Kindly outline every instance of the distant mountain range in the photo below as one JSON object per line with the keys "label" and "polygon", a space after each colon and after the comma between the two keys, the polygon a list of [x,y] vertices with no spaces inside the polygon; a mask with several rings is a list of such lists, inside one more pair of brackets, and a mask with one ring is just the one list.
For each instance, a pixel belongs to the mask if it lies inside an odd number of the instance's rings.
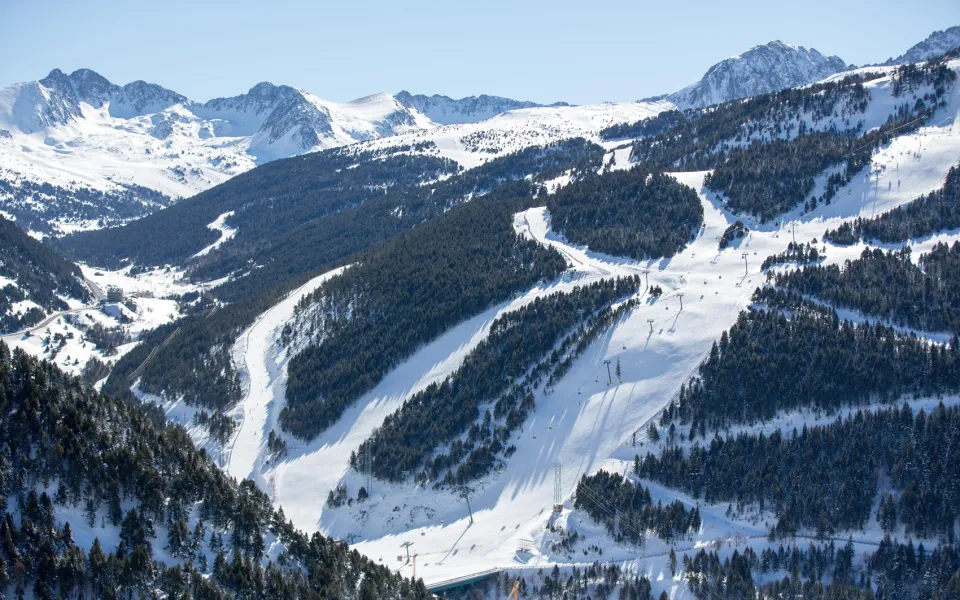
{"label": "distant mountain range", "polygon": [[[413,95],[406,91],[402,91],[393,96],[400,104],[425,116],[435,123],[440,124],[457,124],[470,123],[488,119],[510,110],[541,107],[546,105],[495,96],[484,95],[467,97],[457,100],[441,95],[426,96],[421,94]],[[548,106],[554,107],[570,105],[564,102],[558,102]]]}
{"label": "distant mountain range", "polygon": [[179,198],[193,195],[267,161],[443,125],[478,122],[512,109],[539,107],[534,103],[486,95],[456,99],[438,95],[376,94],[345,103],[330,102],[293,87],[265,82],[253,86],[246,94],[198,102],[156,84],[139,81],[119,86],[89,68],[67,74],[56,68],[42,79],[0,88],[0,211],[29,229],[47,233],[114,224],[147,214]]}
{"label": "distant mountain range", "polygon": [[25,134],[32,134],[59,126],[69,126],[99,116],[128,120],[150,117],[146,133],[159,140],[166,140],[176,135],[202,139],[249,137],[247,149],[259,162],[299,153],[392,135],[406,130],[444,124],[477,122],[508,110],[541,106],[535,103],[484,95],[456,100],[445,96],[413,95],[405,91],[395,95],[375,94],[345,103],[330,102],[293,87],[265,82],[257,84],[246,94],[199,103],[158,85],[139,80],[119,87],[91,69],[79,69],[68,75],[55,68],[46,78],[4,88],[0,110],[0,122]]}
{"label": "distant mountain range", "polygon": [[[606,104],[575,109],[563,102],[550,105],[486,95],[458,99],[401,92],[375,94],[344,103],[327,101],[301,89],[265,82],[255,85],[245,94],[199,102],[156,84],[138,81],[118,86],[91,69],[80,69],[68,74],[56,68],[40,80],[0,87],[0,212],[27,229],[49,234],[108,226],[139,217],[211,187],[265,162],[328,148],[395,137],[428,141],[444,135],[444,152],[468,168],[505,152],[558,138],[594,134],[599,128],[634,118],[636,112],[653,114],[667,108],[699,108],[809,83],[855,68],[840,58],[775,40],[714,64],[699,81],[679,91],[641,102],[642,108]],[[960,43],[960,26],[936,32],[887,64],[926,59]],[[510,112],[508,120],[487,128],[475,126]]]}

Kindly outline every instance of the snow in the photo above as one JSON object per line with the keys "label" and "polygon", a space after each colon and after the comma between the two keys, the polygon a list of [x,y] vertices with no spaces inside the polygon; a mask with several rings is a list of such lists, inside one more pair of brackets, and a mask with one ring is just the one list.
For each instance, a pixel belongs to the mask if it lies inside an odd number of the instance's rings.
{"label": "snow", "polygon": [[298,302],[311,293],[325,281],[343,272],[346,267],[339,267],[310,280],[260,316],[236,341],[233,350],[233,356],[244,357],[244,368],[241,372],[246,381],[246,393],[244,398],[231,413],[241,422],[225,456],[225,470],[238,479],[246,478],[253,473],[268,432],[274,428],[279,432],[276,421],[283,404],[274,400],[284,398],[285,381],[276,375],[286,367],[288,357],[284,348],[277,343],[282,326],[291,318]]}
{"label": "snow", "polygon": [[741,98],[749,97],[807,84],[835,73],[848,70],[848,66],[839,57],[822,55],[816,50],[787,44],[777,40],[753,48],[743,53],[726,59],[710,67],[701,80],[667,96],[669,100],[684,108],[701,108]]}
{"label": "snow", "polygon": [[[252,476],[298,526],[350,541],[355,549],[409,576],[412,566],[396,562],[400,544],[409,540],[418,555],[417,574],[429,583],[494,568],[522,571],[556,563],[564,568],[595,560],[620,561],[653,577],[655,594],[664,589],[678,598],[690,596],[681,579],[671,578],[666,566],[666,545],[652,539],[645,552],[613,544],[600,527],[569,507],[578,476],[603,468],[625,473],[637,449],[630,446],[634,432],[642,429],[678,391],[723,331],[730,327],[765,278],[758,268],[765,257],[784,251],[795,229],[796,240],[806,242],[852,218],[882,213],[941,186],[947,170],[960,160],[960,133],[955,125],[958,106],[956,93],[931,127],[900,137],[873,156],[872,176],[855,177],[831,202],[806,215],[796,210],[777,222],[761,225],[747,219],[751,232],[734,247],[718,251],[719,236],[740,216],[729,213],[721,199],[701,186],[705,173],[675,173],[675,178],[699,192],[706,223],[690,245],[673,258],[639,262],[600,254],[572,244],[551,230],[548,210],[536,207],[515,216],[516,231],[561,251],[571,267],[560,279],[537,286],[462,323],[419,350],[352,406],[334,426],[308,445],[289,438],[289,456],[278,461],[264,460],[262,445],[283,402],[284,357],[271,342],[248,342],[241,354],[248,371],[262,369],[270,389],[256,407],[268,418],[257,417],[243,457],[235,450],[228,469],[236,475],[247,472],[251,449],[258,449]],[[471,526],[464,501],[452,492],[375,481],[368,502],[331,510],[324,505],[327,492],[343,482],[352,498],[364,479],[349,468],[349,455],[413,393],[453,372],[472,348],[483,339],[495,317],[538,296],[601,278],[640,273],[649,270],[650,284],[663,286],[665,294],[655,302],[649,298],[586,350],[550,395],[536,394],[536,410],[512,441],[518,448],[504,470],[477,481],[470,499],[475,524]],[[685,549],[719,543],[722,552],[731,553],[737,536],[758,550],[765,548],[768,514],[725,515],[727,505],[701,506],[705,528],[675,547]],[[596,544],[604,549],[603,556],[552,554],[547,522],[572,527],[589,534],[581,546]],[[858,257],[864,246],[838,247],[826,243],[826,265]],[[560,462],[565,509],[560,516],[552,516],[555,462]],[[824,415],[788,414],[762,426],[766,428],[817,422]],[[607,387],[604,359],[622,362],[624,382]],[[960,232],[945,232],[916,242],[914,256],[937,241],[960,241]],[[696,500],[652,485],[655,496],[696,505]],[[876,542],[878,531],[853,532],[864,552]],[[610,147],[606,165],[628,168],[623,151]],[[282,315],[276,312],[260,337],[281,327]],[[516,551],[522,540],[530,540],[530,553],[520,556]],[[923,399],[910,404],[929,408],[935,399]],[[513,118],[509,113],[475,127]],[[452,157],[455,144],[440,149]],[[936,332],[919,332],[939,342]],[[550,188],[566,183],[561,175]],[[849,310],[844,316],[864,320]]]}
{"label": "snow", "polygon": [[[116,360],[120,355],[106,356],[95,348],[92,343],[83,341],[83,330],[67,320],[67,314],[62,314],[41,327],[31,329],[29,335],[22,333],[8,334],[0,337],[11,349],[19,348],[37,357],[50,360],[66,372],[78,375],[90,359],[95,357],[106,363]],[[96,308],[73,310],[72,315],[90,325],[99,320],[93,315]],[[107,325],[118,325],[117,321],[109,319]],[[61,348],[57,339],[63,339]]]}
{"label": "snow", "polygon": [[[20,348],[35,356],[53,361],[66,372],[79,375],[92,357],[110,365],[138,344],[140,334],[180,318],[177,302],[172,296],[209,288],[217,282],[195,284],[184,280],[182,272],[168,268],[160,268],[133,275],[129,267],[114,272],[80,264],[81,270],[86,279],[95,283],[105,292],[112,286],[122,290],[124,299],[123,303],[106,303],[102,306],[97,302],[84,306],[72,300],[70,310],[50,315],[39,324],[23,331],[0,336],[12,348]],[[122,327],[134,341],[118,347],[115,354],[105,354],[84,340],[85,329],[95,324],[107,327]]]}
{"label": "snow", "polygon": [[220,215],[212,222],[207,225],[208,229],[219,232],[220,236],[217,240],[194,254],[191,258],[196,258],[204,256],[210,252],[217,249],[236,235],[237,229],[229,226],[225,224],[226,219],[234,215],[234,211],[229,211]]}
{"label": "snow", "polygon": [[630,161],[630,155],[632,150],[632,146],[628,144],[624,146],[616,148],[610,153],[610,159],[608,163],[608,169],[612,171],[630,169],[633,165]]}
{"label": "snow", "polygon": [[[615,545],[600,527],[570,507],[578,477],[605,469],[627,474],[635,452],[631,439],[672,399],[723,331],[731,326],[765,277],[759,267],[765,257],[782,252],[793,238],[806,243],[848,220],[882,213],[940,187],[949,168],[960,161],[960,92],[957,87],[928,127],[896,139],[873,155],[872,166],[841,189],[830,205],[805,214],[798,208],[774,223],[761,224],[728,211],[722,199],[702,187],[705,172],[675,173],[676,179],[696,191],[704,209],[704,224],[692,242],[673,258],[639,261],[604,255],[573,244],[552,230],[548,210],[536,207],[515,215],[514,228],[523,235],[560,251],[571,267],[556,280],[538,285],[463,322],[420,349],[345,412],[337,422],[308,445],[284,435],[290,453],[279,461],[266,455],[265,440],[283,407],[288,353],[277,343],[280,329],[293,320],[296,302],[337,272],[320,275],[264,313],[236,342],[232,352],[245,380],[244,398],[231,414],[241,423],[222,460],[230,475],[253,478],[300,528],[348,540],[356,550],[408,576],[412,565],[395,562],[401,543],[409,541],[419,556],[416,574],[430,583],[493,568],[527,572],[555,564],[565,568],[595,560],[622,561],[629,571],[650,575],[656,596],[663,589],[674,598],[691,597],[681,578],[671,578],[666,566],[667,545],[652,539],[645,550]],[[450,491],[374,481],[369,501],[335,509],[324,506],[327,493],[342,482],[354,497],[363,479],[348,467],[350,454],[411,395],[452,373],[487,334],[494,319],[543,295],[604,278],[640,274],[665,290],[659,300],[641,294],[643,301],[588,348],[548,396],[538,391],[535,411],[511,441],[518,449],[504,470],[475,482],[470,498],[474,524],[461,497]],[[511,111],[481,122],[411,132],[358,144],[358,149],[376,149],[431,140],[440,154],[470,167],[523,147],[580,135],[596,141],[600,129],[614,123],[635,121],[673,107],[668,101],[580,107],[539,107]],[[738,545],[765,548],[768,514],[726,515],[727,505],[700,505],[704,529],[674,544],[680,553],[709,545],[728,555]],[[160,297],[198,289],[169,268],[134,276],[84,267],[84,275],[104,286],[115,284],[138,303],[138,318],[160,323],[174,317]],[[553,553],[547,523],[586,533],[575,555]],[[736,245],[718,251],[719,236],[739,217],[752,231]],[[826,416],[800,412],[783,415],[751,430],[818,422]],[[826,244],[825,265],[858,258],[865,244],[844,247]],[[884,117],[886,82],[871,82],[874,100],[865,118],[870,124]],[[194,410],[176,399],[157,399],[170,418],[189,425]],[[629,168],[629,148],[607,145],[606,169]],[[938,241],[960,241],[960,232],[946,232],[914,241],[914,258]],[[697,505],[697,499],[645,482],[657,498]],[[564,510],[557,516],[552,512],[555,463],[560,464]],[[622,364],[623,382],[608,386],[603,362],[608,359]],[[853,533],[861,552],[876,542],[877,529]],[[354,110],[382,111],[386,99],[373,97]],[[226,213],[209,225],[227,237]],[[603,556],[581,552],[590,543],[603,547]],[[550,182],[551,191],[569,181],[568,173]],[[69,325],[55,322],[47,330],[67,333]],[[910,405],[928,408],[935,399],[922,399]],[[863,321],[864,317],[848,311],[843,315]],[[203,432],[191,432],[203,446]],[[937,340],[937,332],[919,332]],[[530,551],[518,555],[520,544]]]}
{"label": "snow", "polygon": [[123,269],[112,271],[82,264],[80,266],[85,278],[97,283],[105,292],[108,287],[117,287],[122,291],[125,297],[131,296],[145,298],[165,297],[175,295],[179,295],[205,288],[210,287],[210,282],[203,284],[194,284],[185,279],[183,271],[169,267],[156,268],[133,275],[131,266]]}
{"label": "snow", "polygon": [[380,149],[431,141],[436,144],[439,156],[451,159],[468,169],[478,166],[492,159],[535,145],[543,145],[574,137],[583,137],[599,143],[599,133],[603,128],[622,123],[634,122],[674,108],[672,103],[664,101],[653,102],[609,103],[580,106],[556,106],[519,109],[506,112],[482,122],[442,126],[428,130],[420,130],[359,144],[358,149]]}

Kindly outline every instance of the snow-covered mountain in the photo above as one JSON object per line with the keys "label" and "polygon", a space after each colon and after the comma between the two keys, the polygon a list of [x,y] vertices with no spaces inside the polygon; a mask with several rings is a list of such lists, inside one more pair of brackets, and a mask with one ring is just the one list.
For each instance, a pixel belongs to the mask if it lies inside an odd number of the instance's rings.
{"label": "snow-covered mountain", "polygon": [[852,68],[837,56],[825,56],[815,49],[796,46],[776,41],[752,48],[741,54],[724,60],[710,67],[701,80],[666,97],[680,108],[700,108],[728,101],[752,96],[810,83]]}
{"label": "snow-covered mountain", "polygon": [[891,58],[882,64],[886,66],[924,61],[936,56],[940,56],[953,48],[960,47],[960,26],[953,26],[944,30],[934,32],[924,40],[913,46],[901,55],[895,58]]}
{"label": "snow-covered mountain", "polygon": [[[403,106],[413,109],[427,117],[437,124],[459,124],[476,122],[487,119],[510,110],[545,106],[532,102],[515,100],[502,97],[485,95],[465,97],[460,99],[455,99],[442,95],[435,95],[429,96],[420,94],[414,95],[406,91],[400,91],[395,97]],[[558,102],[549,106],[569,106],[565,103]]]}
{"label": "snow-covered mountain", "polygon": [[425,129],[448,123],[470,123],[489,118],[504,111],[538,105],[490,96],[471,97],[459,100],[438,96],[375,94],[345,103],[329,102],[298,88],[262,82],[241,95],[198,102],[155,84],[137,81],[120,87],[88,68],[67,74],[56,68],[44,79],[0,88],[0,211],[42,232],[103,226],[147,214],[180,197],[190,196],[264,162],[313,151]]}

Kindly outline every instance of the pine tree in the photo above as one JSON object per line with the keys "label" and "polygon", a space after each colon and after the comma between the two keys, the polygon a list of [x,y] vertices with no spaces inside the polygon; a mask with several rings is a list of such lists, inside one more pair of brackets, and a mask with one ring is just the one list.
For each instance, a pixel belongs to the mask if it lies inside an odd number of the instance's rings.
{"label": "pine tree", "polygon": [[648,427],[648,437],[650,441],[655,443],[660,440],[660,436],[659,431],[655,423],[651,421]]}

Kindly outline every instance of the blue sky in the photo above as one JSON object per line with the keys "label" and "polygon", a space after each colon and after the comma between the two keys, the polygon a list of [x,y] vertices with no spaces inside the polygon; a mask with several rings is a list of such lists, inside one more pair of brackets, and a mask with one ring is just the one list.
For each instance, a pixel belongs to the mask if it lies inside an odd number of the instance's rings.
{"label": "blue sky", "polygon": [[68,72],[81,67],[93,68],[117,84],[142,79],[163,85],[197,100],[240,93],[263,80],[298,86],[326,99],[342,101],[377,92],[441,93],[456,97],[485,93],[543,102],[562,100],[574,103],[633,100],[675,90],[698,79],[712,63],[774,39],[818,49],[856,64],[881,61],[899,54],[934,31],[960,23],[960,3],[956,0],[804,0],[797,2],[688,0],[668,2],[601,0],[594,2],[499,0],[428,2],[410,1],[298,2],[283,0],[229,2],[0,0],[0,85],[40,78],[56,66]]}

